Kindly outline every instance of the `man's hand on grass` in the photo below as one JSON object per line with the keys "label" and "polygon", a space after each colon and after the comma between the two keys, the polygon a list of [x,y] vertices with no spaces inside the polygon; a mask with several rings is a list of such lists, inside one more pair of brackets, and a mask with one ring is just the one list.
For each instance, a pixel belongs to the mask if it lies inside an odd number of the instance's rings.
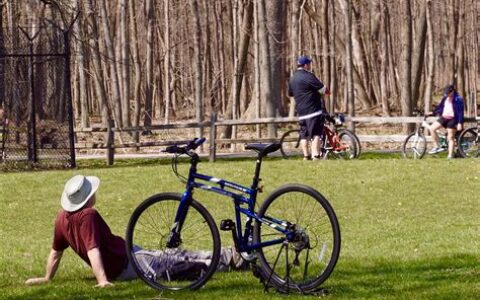
{"label": "man's hand on grass", "polygon": [[108,281],[106,281],[98,283],[95,287],[100,288],[104,288],[114,286],[114,284]]}
{"label": "man's hand on grass", "polygon": [[27,280],[26,280],[25,284],[28,285],[36,285],[48,283],[49,280],[47,278],[43,277],[38,277],[36,278],[31,278]]}

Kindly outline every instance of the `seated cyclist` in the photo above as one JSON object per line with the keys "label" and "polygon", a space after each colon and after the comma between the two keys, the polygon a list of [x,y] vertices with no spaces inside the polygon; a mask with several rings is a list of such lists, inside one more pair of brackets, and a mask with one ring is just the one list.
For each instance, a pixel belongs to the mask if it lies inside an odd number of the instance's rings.
{"label": "seated cyclist", "polygon": [[[53,279],[65,249],[71,247],[76,254],[90,266],[97,281],[97,287],[104,287],[111,286],[113,280],[126,280],[135,279],[137,275],[127,257],[125,240],[118,236],[114,235],[98,211],[94,207],[96,200],[95,194],[100,182],[99,177],[76,175],[66,183],[61,199],[62,208],[58,213],[55,223],[52,247],[47,262],[44,277],[31,278],[26,281],[27,285],[41,284],[46,283]],[[157,250],[143,250],[136,246],[135,254],[141,256],[146,265],[140,267],[152,269],[161,276],[168,269],[175,272],[176,278],[180,279],[208,265],[212,255],[207,251],[177,251],[172,249],[171,254]],[[242,268],[243,260],[235,250],[222,247],[220,260],[217,270],[224,270]]]}
{"label": "seated cyclist", "polygon": [[461,131],[463,127],[464,117],[464,102],[461,96],[458,94],[453,85],[447,85],[444,89],[444,96],[439,105],[435,110],[434,114],[439,115],[439,119],[431,125],[429,129],[433,140],[436,146],[428,152],[431,154],[437,153],[445,150],[440,147],[438,135],[436,132],[440,127],[447,128],[448,154],[447,158],[453,158],[453,154],[455,141],[456,130]]}

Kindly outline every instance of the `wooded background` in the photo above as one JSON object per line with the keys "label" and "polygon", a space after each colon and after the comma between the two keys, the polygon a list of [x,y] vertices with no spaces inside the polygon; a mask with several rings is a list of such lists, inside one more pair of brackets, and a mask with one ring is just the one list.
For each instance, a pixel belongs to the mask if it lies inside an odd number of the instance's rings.
{"label": "wooded background", "polygon": [[[113,118],[116,127],[145,126],[189,120],[203,121],[208,119],[212,112],[218,113],[220,120],[294,115],[293,99],[287,97],[287,83],[299,55],[310,55],[313,59],[313,71],[333,91],[327,100],[329,110],[345,112],[351,115],[397,115],[410,116],[415,109],[431,110],[433,95],[440,95],[446,83],[454,83],[466,101],[469,114],[476,114],[476,94],[478,90],[480,17],[480,1],[474,0],[187,0],[2,0],[0,4],[1,43],[15,43],[15,36],[21,35],[19,27],[36,28],[48,23],[65,28],[78,15],[72,29],[72,91],[76,126],[82,128],[101,123],[105,126]],[[268,129],[269,136],[276,134],[273,126]]]}

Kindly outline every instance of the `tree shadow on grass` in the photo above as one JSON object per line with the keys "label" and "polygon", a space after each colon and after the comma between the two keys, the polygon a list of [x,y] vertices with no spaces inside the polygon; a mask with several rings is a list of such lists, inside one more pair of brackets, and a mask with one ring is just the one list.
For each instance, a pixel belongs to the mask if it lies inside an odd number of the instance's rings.
{"label": "tree shadow on grass", "polygon": [[[321,286],[328,291],[327,299],[479,299],[480,291],[480,258],[466,253],[438,258],[400,261],[384,259],[361,261],[341,261],[330,278]],[[103,289],[94,288],[94,280],[84,278],[78,281],[62,282],[53,282],[47,285],[38,287],[26,287],[6,299],[141,299],[278,299],[285,299],[286,295],[280,295],[272,289],[265,293],[263,286],[250,271],[218,274],[201,289],[196,291],[164,292],[155,291],[139,280],[115,283],[114,287]],[[290,295],[287,299],[318,299],[318,296],[310,296]]]}
{"label": "tree shadow on grass", "polygon": [[404,261],[386,259],[370,261],[365,263],[357,262],[344,264],[326,284],[332,284],[332,291],[343,298],[354,299],[354,298],[371,299],[375,298],[388,299],[479,299],[480,295],[480,263],[479,258],[472,255],[462,254],[452,255],[452,256],[428,259]]}

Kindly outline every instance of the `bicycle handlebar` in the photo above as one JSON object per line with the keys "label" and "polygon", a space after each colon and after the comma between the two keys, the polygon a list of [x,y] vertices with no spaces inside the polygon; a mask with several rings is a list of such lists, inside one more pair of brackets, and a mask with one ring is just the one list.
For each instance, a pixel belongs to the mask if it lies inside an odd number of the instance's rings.
{"label": "bicycle handlebar", "polygon": [[187,154],[189,151],[194,150],[204,143],[206,139],[207,138],[194,138],[194,139],[190,141],[184,146],[180,146],[176,144],[174,145],[169,146],[164,150],[162,152],[170,153],[183,154]]}

